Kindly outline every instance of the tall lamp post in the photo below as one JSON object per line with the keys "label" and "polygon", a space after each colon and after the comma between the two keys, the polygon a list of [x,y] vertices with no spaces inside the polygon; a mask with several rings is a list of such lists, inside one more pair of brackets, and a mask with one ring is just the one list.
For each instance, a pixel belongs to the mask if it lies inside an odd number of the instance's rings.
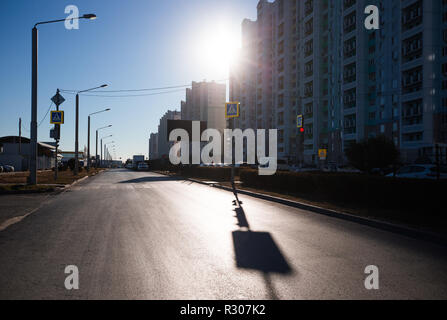
{"label": "tall lamp post", "polygon": [[[87,166],[87,170],[90,170],[91,165],[90,150],[90,128],[91,116],[97,114],[104,112],[109,111],[112,109],[108,108],[107,109],[89,114],[88,119],[88,151]],[[96,148],[97,146],[97,140],[96,142]]]}
{"label": "tall lamp post", "polygon": [[109,155],[107,147],[107,145],[112,144],[115,142],[113,141],[109,142],[108,142],[104,144],[104,157],[106,161],[107,159],[106,163],[108,163],[109,159]]}
{"label": "tall lamp post", "polygon": [[31,186],[37,184],[37,135],[38,137],[37,128],[37,117],[38,105],[37,101],[38,77],[38,31],[37,26],[47,24],[68,21],[72,20],[85,19],[92,20],[96,19],[96,14],[85,14],[84,16],[68,19],[62,19],[40,22],[35,24],[32,30],[32,85],[31,104],[30,145],[30,162],[29,166],[30,174],[28,182]]}
{"label": "tall lamp post", "polygon": [[113,157],[112,153],[113,153],[115,149],[115,145],[113,145],[109,147],[111,149],[109,150],[108,148],[109,162],[109,166],[111,166],[113,161]]}
{"label": "tall lamp post", "polygon": [[[98,168],[98,161],[99,163],[98,158],[98,133],[100,130],[112,127],[112,125],[107,125],[109,126],[102,127],[97,129],[96,132],[96,148],[95,163],[95,167]],[[101,143],[101,155],[102,153],[102,141]]]}
{"label": "tall lamp post", "polygon": [[101,138],[101,151],[100,162],[100,166],[102,166],[103,162],[103,140],[104,140],[113,136],[114,135],[111,135]]}
{"label": "tall lamp post", "polygon": [[105,84],[100,86],[84,90],[78,91],[76,95],[76,113],[75,134],[75,163],[74,176],[78,175],[79,169],[79,162],[78,164],[79,158],[78,152],[79,146],[79,94],[95,90],[100,88],[104,88],[108,86],[109,85]]}

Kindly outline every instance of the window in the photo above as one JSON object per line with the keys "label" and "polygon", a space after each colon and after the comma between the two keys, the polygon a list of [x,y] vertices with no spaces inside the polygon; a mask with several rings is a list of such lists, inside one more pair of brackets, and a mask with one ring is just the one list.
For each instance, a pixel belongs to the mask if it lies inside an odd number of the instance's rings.
{"label": "window", "polygon": [[344,83],[350,83],[356,80],[356,64],[355,62],[348,65],[344,66]]}
{"label": "window", "polygon": [[344,32],[347,33],[354,31],[356,28],[356,11],[353,11],[353,12],[344,17]]}
{"label": "window", "polygon": [[344,101],[344,107],[345,109],[354,108],[356,105],[356,88],[355,88],[348,90],[344,91],[343,99]]}

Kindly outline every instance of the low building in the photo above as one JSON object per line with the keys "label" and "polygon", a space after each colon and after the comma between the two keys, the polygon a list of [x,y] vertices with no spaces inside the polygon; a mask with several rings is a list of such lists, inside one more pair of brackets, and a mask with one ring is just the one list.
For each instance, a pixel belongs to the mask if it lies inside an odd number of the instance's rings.
{"label": "low building", "polygon": [[[73,151],[60,151],[59,153],[61,154],[62,158],[62,163],[67,163],[70,159],[74,159],[75,157],[75,152]],[[78,158],[81,164],[81,166],[87,165],[86,160],[84,156],[84,152],[79,152],[78,154]]]}
{"label": "low building", "polygon": [[[13,136],[7,136],[3,137],[0,137],[0,165],[10,165],[14,167],[16,171],[25,171],[29,170],[30,154],[30,139],[25,137]],[[55,147],[39,141],[38,145],[38,149],[37,170],[45,170],[53,168],[55,163],[54,157]]]}

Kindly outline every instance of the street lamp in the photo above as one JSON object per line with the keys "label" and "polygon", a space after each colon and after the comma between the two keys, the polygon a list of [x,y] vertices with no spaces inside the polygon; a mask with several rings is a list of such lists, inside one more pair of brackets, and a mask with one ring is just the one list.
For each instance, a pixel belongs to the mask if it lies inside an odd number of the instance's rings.
{"label": "street lamp", "polygon": [[[87,170],[90,170],[91,165],[90,152],[90,120],[92,115],[98,114],[104,112],[109,111],[112,109],[108,108],[107,109],[100,111],[89,114],[88,119],[88,155],[87,166]],[[97,141],[95,142],[97,143]],[[97,144],[95,145],[97,146]]]}
{"label": "street lamp", "polygon": [[108,163],[109,158],[107,146],[108,145],[116,142],[112,141],[110,142],[108,142],[104,144],[104,156],[105,160],[107,160]]}
{"label": "street lamp", "polygon": [[[95,167],[98,168],[98,131],[104,129],[112,127],[112,125],[107,125],[109,126],[102,127],[97,129],[96,132],[96,152],[95,163]],[[102,154],[102,141],[101,143],[101,156]]]}
{"label": "street lamp", "polygon": [[30,163],[29,167],[30,173],[29,180],[29,184],[33,185],[37,184],[37,117],[38,105],[37,101],[38,75],[38,31],[37,26],[40,25],[73,20],[84,19],[92,20],[97,18],[95,14],[85,14],[84,16],[68,19],[63,19],[40,22],[35,24],[32,30],[32,83],[31,106],[30,143]]}
{"label": "street lamp", "polygon": [[103,157],[103,140],[104,140],[113,136],[114,135],[111,135],[101,138],[101,151],[100,164],[102,167]]}
{"label": "street lamp", "polygon": [[79,169],[78,159],[79,159],[78,153],[79,141],[79,94],[95,90],[100,88],[104,88],[108,86],[109,85],[105,84],[100,86],[84,90],[78,91],[76,95],[76,115],[75,136],[75,165],[74,176],[78,175]]}

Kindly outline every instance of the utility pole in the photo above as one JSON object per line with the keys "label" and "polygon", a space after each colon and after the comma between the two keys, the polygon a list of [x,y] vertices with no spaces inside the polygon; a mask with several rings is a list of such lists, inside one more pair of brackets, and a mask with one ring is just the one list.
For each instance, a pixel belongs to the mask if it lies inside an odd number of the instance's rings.
{"label": "utility pole", "polygon": [[95,166],[97,170],[98,167],[98,130],[96,130],[96,144],[95,159]]}
{"label": "utility pole", "polygon": [[90,118],[91,118],[89,114],[88,119],[88,145],[87,158],[88,156],[87,161],[87,171],[91,170],[90,169],[91,164],[90,153]]}
{"label": "utility pole", "polygon": [[436,162],[437,174],[436,172],[437,176],[437,180],[441,179],[440,178],[440,148],[439,144],[436,144],[435,148],[436,152]]}
{"label": "utility pole", "polygon": [[[55,124],[53,134],[54,132],[55,146],[55,169],[54,180],[58,180],[58,149],[60,138],[61,125],[59,124]],[[52,99],[53,102],[56,106],[56,111],[59,111],[59,106],[66,100],[60,95],[60,91],[58,88],[56,94]]]}
{"label": "utility pole", "polygon": [[37,94],[38,76],[37,78],[38,70],[38,31],[36,25],[32,30],[32,95],[31,107],[30,142],[30,154],[29,171],[30,169],[29,181],[28,181],[30,185],[37,185]]}
{"label": "utility pole", "polygon": [[101,139],[101,150],[100,163],[100,167],[102,167],[103,155],[103,139]]}
{"label": "utility pole", "polygon": [[75,118],[76,116],[75,125],[75,160],[74,175],[77,176],[79,171],[79,157],[78,152],[79,146],[78,148],[79,140],[79,94],[80,93],[76,94],[76,111]]}
{"label": "utility pole", "polygon": [[21,155],[21,131],[22,123],[21,125],[22,121],[20,117],[19,119],[19,155]]}
{"label": "utility pole", "polygon": [[[232,159],[231,174],[231,182],[233,190],[235,190],[235,183],[234,178],[235,180],[235,161]],[[232,157],[233,158],[236,159],[234,150],[233,145],[234,147],[233,140],[235,139],[231,138],[232,152]],[[235,118],[233,118],[232,121],[231,129],[234,130],[235,128]]]}

